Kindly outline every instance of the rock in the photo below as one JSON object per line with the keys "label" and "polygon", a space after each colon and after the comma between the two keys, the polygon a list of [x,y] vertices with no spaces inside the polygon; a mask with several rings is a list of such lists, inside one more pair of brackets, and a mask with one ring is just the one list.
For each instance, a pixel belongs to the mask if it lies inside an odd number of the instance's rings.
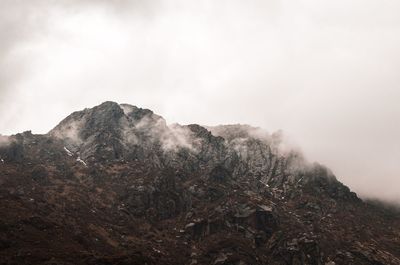
{"label": "rock", "polygon": [[[324,166],[308,163],[297,151],[280,152],[280,134],[270,134],[252,126],[238,125],[207,127],[196,125],[168,125],[163,118],[148,110],[125,104],[106,102],[96,107],[72,113],[48,134],[36,135],[29,132],[7,137],[7,144],[0,144],[0,157],[6,161],[1,165],[0,184],[0,264],[39,264],[53,261],[59,264],[175,264],[179,265],[196,264],[300,264],[330,265],[337,264],[381,264],[400,265],[397,251],[399,230],[398,215],[385,209],[363,203]],[[75,160],[79,157],[88,167]]]}
{"label": "rock", "polygon": [[228,260],[228,256],[224,253],[220,253],[216,259],[215,260],[213,264],[215,265],[219,265],[226,264],[224,263]]}
{"label": "rock", "polygon": [[259,205],[253,208],[249,206],[245,205],[240,205],[238,208],[238,212],[234,215],[236,224],[248,226],[256,230],[264,231],[269,237],[271,234],[273,229],[277,227],[277,222],[276,218],[273,213],[272,208],[264,205]]}
{"label": "rock", "polygon": [[35,166],[34,166],[31,172],[31,176],[33,180],[42,185],[50,184],[49,183],[49,175],[47,169],[42,165],[37,165]]}

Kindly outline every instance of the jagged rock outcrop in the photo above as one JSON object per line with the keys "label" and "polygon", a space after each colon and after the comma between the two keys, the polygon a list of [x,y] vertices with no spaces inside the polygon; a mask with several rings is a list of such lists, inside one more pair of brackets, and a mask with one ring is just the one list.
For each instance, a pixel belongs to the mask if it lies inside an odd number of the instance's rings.
{"label": "jagged rock outcrop", "polygon": [[389,210],[365,203],[338,180],[329,169],[316,163],[308,163],[298,151],[282,150],[280,133],[270,134],[260,129],[245,125],[206,127],[198,125],[168,125],[164,119],[151,111],[126,104],[106,102],[98,106],[72,113],[46,135],[37,135],[27,132],[8,137],[0,137],[0,264],[294,264],[399,264],[400,225],[398,215]]}

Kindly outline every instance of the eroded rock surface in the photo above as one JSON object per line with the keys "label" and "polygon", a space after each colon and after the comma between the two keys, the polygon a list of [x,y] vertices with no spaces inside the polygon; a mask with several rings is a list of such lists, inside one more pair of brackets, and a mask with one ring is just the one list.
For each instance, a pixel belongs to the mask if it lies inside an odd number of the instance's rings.
{"label": "eroded rock surface", "polygon": [[71,114],[46,135],[35,135],[29,132],[0,138],[0,264],[271,264],[396,264],[400,264],[400,230],[399,215],[391,210],[378,207],[362,201],[344,185],[324,166],[306,161],[299,152],[281,149],[280,133],[269,134],[260,129],[244,125],[205,127],[197,125],[168,125],[164,119],[149,110],[125,104],[106,102],[98,106]]}

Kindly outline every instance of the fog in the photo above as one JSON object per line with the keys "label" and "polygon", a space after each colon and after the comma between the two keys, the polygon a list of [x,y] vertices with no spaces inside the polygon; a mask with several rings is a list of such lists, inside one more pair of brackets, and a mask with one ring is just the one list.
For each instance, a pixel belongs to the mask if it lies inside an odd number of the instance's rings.
{"label": "fog", "polygon": [[0,133],[6,135],[28,130],[38,133],[46,133],[71,112],[109,100],[150,108],[171,123],[212,125],[238,123],[260,126],[271,132],[282,130],[293,146],[301,147],[308,160],[321,162],[331,168],[339,179],[361,195],[400,202],[400,138],[400,84],[400,2],[395,0],[365,0],[343,1],[300,0],[242,1],[237,0],[205,1],[183,0],[172,1],[158,0],[117,1],[39,0],[24,1],[14,0],[0,0]]}

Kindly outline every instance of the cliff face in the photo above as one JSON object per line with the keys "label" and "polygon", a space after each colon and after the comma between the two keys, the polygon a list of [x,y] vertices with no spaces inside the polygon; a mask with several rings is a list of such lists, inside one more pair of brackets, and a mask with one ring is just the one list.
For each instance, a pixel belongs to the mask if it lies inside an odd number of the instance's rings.
{"label": "cliff face", "polygon": [[393,213],[362,202],[325,167],[305,161],[299,152],[282,150],[279,134],[268,134],[260,129],[242,125],[207,127],[196,125],[168,125],[163,118],[148,110],[125,104],[106,102],[98,106],[73,113],[46,135],[34,135],[28,132],[0,139],[0,214],[0,260],[2,264],[328,264],[400,264],[400,231],[399,218]]}

